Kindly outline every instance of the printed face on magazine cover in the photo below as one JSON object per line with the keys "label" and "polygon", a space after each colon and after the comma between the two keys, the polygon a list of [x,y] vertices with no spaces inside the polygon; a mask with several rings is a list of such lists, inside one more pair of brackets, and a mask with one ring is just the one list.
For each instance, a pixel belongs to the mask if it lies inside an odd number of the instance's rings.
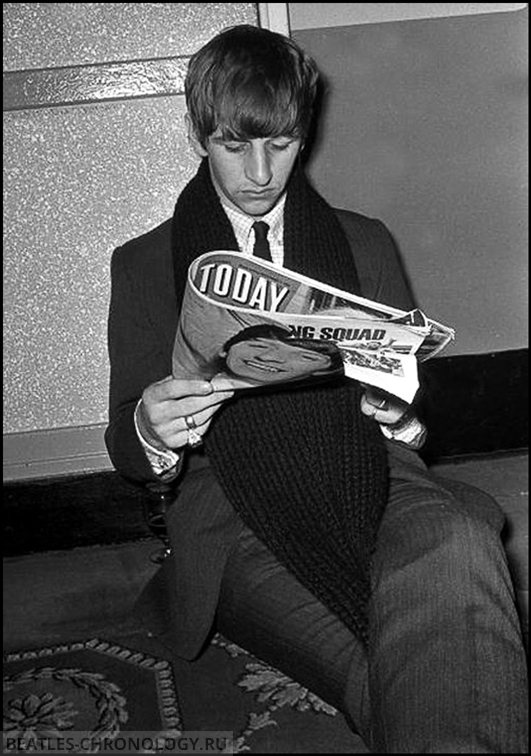
{"label": "printed face on magazine cover", "polygon": [[301,147],[301,139],[283,135],[272,137],[241,140],[226,140],[219,128],[208,138],[205,148],[188,132],[198,156],[208,157],[213,181],[230,205],[252,217],[261,217],[271,210],[283,193]]}
{"label": "printed face on magazine cover", "polygon": [[258,381],[260,384],[264,383],[285,382],[325,372],[332,366],[332,360],[328,354],[276,339],[259,337],[237,342],[230,346],[225,356],[226,369],[234,376]]}

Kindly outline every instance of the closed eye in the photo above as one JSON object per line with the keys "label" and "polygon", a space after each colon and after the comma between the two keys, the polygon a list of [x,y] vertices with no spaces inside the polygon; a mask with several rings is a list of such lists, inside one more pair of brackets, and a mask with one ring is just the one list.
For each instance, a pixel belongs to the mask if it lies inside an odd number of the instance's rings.
{"label": "closed eye", "polygon": [[233,153],[240,153],[244,151],[246,147],[246,142],[236,142],[234,143],[224,143],[224,147],[228,152]]}
{"label": "closed eye", "polygon": [[288,140],[290,141],[282,142],[273,142],[269,144],[270,149],[272,149],[276,151],[282,151],[286,150],[293,144],[293,140]]}

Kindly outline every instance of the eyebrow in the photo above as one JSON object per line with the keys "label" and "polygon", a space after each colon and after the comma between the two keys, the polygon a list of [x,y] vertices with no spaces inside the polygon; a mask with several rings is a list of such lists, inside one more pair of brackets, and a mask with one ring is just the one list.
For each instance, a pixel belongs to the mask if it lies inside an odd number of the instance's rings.
{"label": "eyebrow", "polygon": [[239,142],[250,141],[247,139],[241,139],[234,137],[225,138],[222,136],[211,136],[210,138],[212,142],[216,143],[217,144],[222,144],[228,142]]}
{"label": "eyebrow", "polygon": [[284,139],[288,141],[295,141],[299,137],[295,137],[288,134],[278,134],[280,135],[265,137],[249,137],[239,138],[235,136],[230,136],[226,138],[222,136],[210,136],[211,142],[218,144],[223,144],[229,142],[247,142],[262,138],[267,141],[274,141]]}

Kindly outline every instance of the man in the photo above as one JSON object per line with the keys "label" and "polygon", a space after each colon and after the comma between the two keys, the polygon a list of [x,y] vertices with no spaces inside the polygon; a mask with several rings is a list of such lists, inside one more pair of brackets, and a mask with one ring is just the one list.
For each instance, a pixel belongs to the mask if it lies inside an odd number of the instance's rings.
{"label": "man", "polygon": [[118,471],[134,481],[176,481],[179,496],[166,517],[173,552],[145,596],[145,602],[158,591],[163,630],[178,655],[191,660],[199,654],[213,628],[303,684],[341,710],[373,751],[388,753],[527,753],[525,659],[507,564],[499,536],[504,520],[495,502],[475,489],[430,476],[416,453],[425,432],[409,406],[346,379],[271,392],[214,392],[209,381],[172,379],[171,355],[188,266],[198,255],[217,248],[264,254],[264,235],[274,262],[329,284],[405,310],[414,306],[389,234],[379,221],[332,208],[307,184],[300,158],[310,126],[318,78],[314,62],[290,40],[265,30],[244,26],[222,32],[192,57],[186,82],[188,136],[201,161],[198,172],[178,198],[173,219],[117,250],[113,256],[109,340],[111,364],[110,422],[106,438],[110,455]]}

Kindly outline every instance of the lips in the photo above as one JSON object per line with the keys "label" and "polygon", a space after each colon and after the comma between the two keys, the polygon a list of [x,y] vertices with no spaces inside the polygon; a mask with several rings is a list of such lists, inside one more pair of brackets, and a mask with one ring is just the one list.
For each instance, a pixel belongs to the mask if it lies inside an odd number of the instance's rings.
{"label": "lips", "polygon": [[271,190],[257,191],[251,190],[247,190],[243,192],[244,196],[262,199],[263,198],[270,198],[276,196],[275,192]]}

